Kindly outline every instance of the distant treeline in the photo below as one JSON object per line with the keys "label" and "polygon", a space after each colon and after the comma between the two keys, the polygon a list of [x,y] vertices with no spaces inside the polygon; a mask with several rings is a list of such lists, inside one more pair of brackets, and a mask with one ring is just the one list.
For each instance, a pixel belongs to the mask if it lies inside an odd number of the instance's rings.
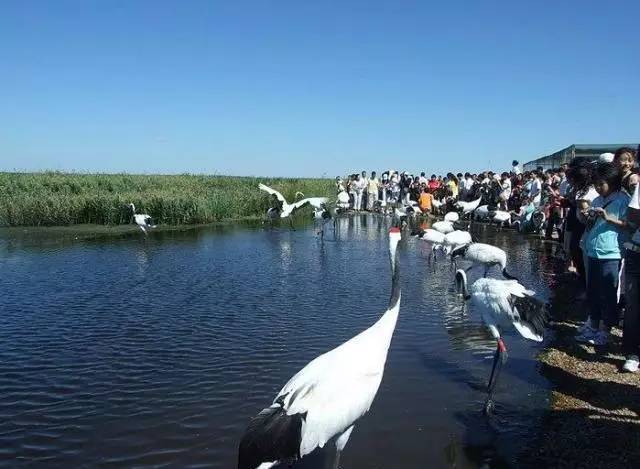
{"label": "distant treeline", "polygon": [[157,223],[171,225],[210,223],[230,219],[260,216],[265,213],[270,204],[270,196],[257,188],[259,182],[280,190],[288,201],[293,201],[297,190],[308,196],[329,196],[334,194],[332,180],[324,179],[265,178],[193,175],[79,174],[54,172],[32,173],[14,173],[0,172],[0,226],[57,226],[77,224],[94,224],[113,225],[131,223],[131,213],[126,204],[133,202],[138,212],[150,214]]}

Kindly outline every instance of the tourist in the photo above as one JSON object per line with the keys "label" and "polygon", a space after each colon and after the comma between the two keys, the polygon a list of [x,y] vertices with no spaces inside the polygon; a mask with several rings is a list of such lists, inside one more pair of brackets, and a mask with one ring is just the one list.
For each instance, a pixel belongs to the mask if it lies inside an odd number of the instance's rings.
{"label": "tourist", "polygon": [[578,213],[587,210],[591,203],[599,195],[591,183],[591,172],[589,164],[582,160],[574,160],[567,171],[567,175],[571,188],[564,202],[568,212],[566,217],[564,239],[564,250],[569,256],[570,265],[574,268],[579,277],[580,281],[585,285],[587,276],[583,253],[580,244],[585,227],[578,218]]}
{"label": "tourist", "polygon": [[376,171],[372,171],[371,176],[368,181],[367,186],[367,210],[372,211],[375,207],[375,205],[378,200],[379,186],[379,182],[376,176]]}
{"label": "tourist", "polygon": [[425,172],[421,172],[420,175],[419,180],[420,184],[427,184],[428,181],[425,175]]}
{"label": "tourist", "polygon": [[351,193],[353,194],[354,200],[353,209],[356,211],[360,211],[362,207],[362,198],[366,183],[361,174],[356,174],[354,180],[352,183],[352,189]]}
{"label": "tourist", "polygon": [[500,206],[504,211],[508,210],[508,206],[507,202],[511,196],[512,189],[512,185],[511,180],[508,172],[503,172],[501,176],[501,191],[499,195]]}
{"label": "tourist", "polygon": [[[630,199],[628,195],[620,190],[621,176],[620,169],[612,163],[599,163],[594,174],[595,187],[599,195],[593,202],[589,210],[580,214],[587,226],[584,241],[584,246],[588,259],[587,293],[589,304],[591,327],[576,337],[576,341],[605,346],[609,341],[610,330],[618,321],[617,296],[620,264],[622,256],[622,244],[626,235],[626,215]],[[600,330],[601,319],[603,324]]]}
{"label": "tourist", "polygon": [[540,205],[541,201],[542,191],[542,184],[540,178],[542,174],[540,171],[536,170],[531,173],[531,185],[529,191],[529,196],[536,208]]}
{"label": "tourist", "polygon": [[422,192],[418,200],[420,209],[423,213],[428,214],[432,212],[432,208],[433,196],[430,192],[429,188],[425,187]]}
{"label": "tourist", "polygon": [[440,185],[435,174],[432,174],[430,179],[428,183],[428,187],[430,190],[432,194],[439,189]]}
{"label": "tourist", "polygon": [[615,152],[613,161],[621,170],[622,177],[621,188],[629,195],[634,193],[634,189],[638,182],[638,175],[633,173],[634,165],[635,165],[634,150],[627,147],[622,147]]}
{"label": "tourist", "polygon": [[637,183],[628,207],[627,220],[629,226],[634,227],[635,231],[630,241],[625,244],[626,251],[624,260],[625,268],[625,290],[626,306],[623,327],[623,350],[626,360],[623,366],[623,371],[636,373],[639,369],[640,347],[640,193],[639,195],[640,185]]}
{"label": "tourist", "polygon": [[452,173],[448,173],[447,176],[447,187],[451,195],[454,199],[457,199],[459,190],[458,187],[458,180],[454,174]]}
{"label": "tourist", "polygon": [[366,171],[362,171],[361,174],[361,179],[363,188],[362,191],[361,209],[366,210],[368,203],[367,197],[368,195],[367,189],[369,181]]}

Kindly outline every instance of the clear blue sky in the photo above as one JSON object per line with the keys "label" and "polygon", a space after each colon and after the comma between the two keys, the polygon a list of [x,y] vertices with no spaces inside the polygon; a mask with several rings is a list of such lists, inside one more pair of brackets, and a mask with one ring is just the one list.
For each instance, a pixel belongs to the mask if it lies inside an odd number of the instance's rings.
{"label": "clear blue sky", "polygon": [[0,2],[0,169],[170,173],[191,172],[244,175],[329,176],[362,169],[456,170],[509,167],[512,157],[525,161],[573,143],[611,143],[640,140],[640,1],[624,1],[357,1],[85,1],[5,1]]}

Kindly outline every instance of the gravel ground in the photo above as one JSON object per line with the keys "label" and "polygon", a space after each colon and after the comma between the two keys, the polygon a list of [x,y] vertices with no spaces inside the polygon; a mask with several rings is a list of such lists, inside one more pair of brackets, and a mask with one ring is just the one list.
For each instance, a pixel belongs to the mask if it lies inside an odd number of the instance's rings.
{"label": "gravel ground", "polygon": [[585,320],[587,304],[578,297],[579,288],[573,274],[567,274],[556,278],[552,301],[552,321],[549,329],[554,332],[549,347],[539,357],[542,372],[552,385],[551,406],[544,418],[542,429],[533,444],[523,450],[517,467],[584,468],[640,468],[640,373],[632,374],[619,372],[624,361],[620,348],[621,330],[614,330],[614,342],[606,347],[596,347],[578,344],[574,339],[577,327]]}

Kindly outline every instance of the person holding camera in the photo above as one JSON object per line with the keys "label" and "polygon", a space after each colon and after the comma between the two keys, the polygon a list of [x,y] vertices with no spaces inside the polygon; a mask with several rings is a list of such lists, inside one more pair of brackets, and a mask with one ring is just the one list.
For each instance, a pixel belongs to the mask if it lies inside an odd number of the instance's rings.
{"label": "person holding camera", "polygon": [[[584,246],[588,261],[587,292],[590,311],[591,327],[575,338],[580,342],[601,346],[608,344],[610,330],[618,321],[617,297],[620,265],[623,251],[623,244],[626,239],[626,224],[627,209],[630,198],[621,188],[621,176],[620,169],[612,163],[599,163],[593,175],[595,189],[600,194],[593,202],[590,208],[579,214],[587,227],[584,239]],[[600,330],[600,321],[604,324]]]}

